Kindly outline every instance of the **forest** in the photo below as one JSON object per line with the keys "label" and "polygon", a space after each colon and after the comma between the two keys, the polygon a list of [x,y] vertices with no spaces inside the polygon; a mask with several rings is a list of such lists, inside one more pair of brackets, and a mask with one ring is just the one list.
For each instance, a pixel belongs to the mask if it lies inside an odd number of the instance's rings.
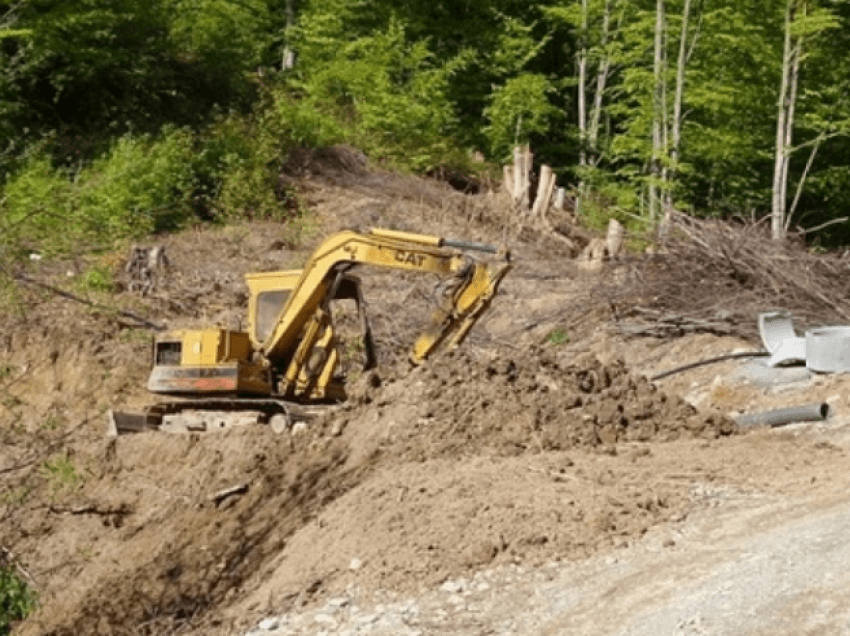
{"label": "forest", "polygon": [[299,213],[298,195],[277,185],[278,170],[290,149],[346,143],[361,149],[375,165],[422,174],[453,172],[495,176],[516,145],[530,145],[538,162],[551,165],[590,226],[615,217],[635,230],[651,228],[669,207],[698,216],[760,221],[776,240],[802,235],[815,248],[841,246],[850,238],[850,228],[843,216],[850,203],[850,4],[845,0],[546,0],[533,3],[516,0],[19,0],[0,4],[0,264],[5,270],[36,255],[57,256],[108,249],[133,237],[199,223],[221,223],[244,218],[288,218]]}

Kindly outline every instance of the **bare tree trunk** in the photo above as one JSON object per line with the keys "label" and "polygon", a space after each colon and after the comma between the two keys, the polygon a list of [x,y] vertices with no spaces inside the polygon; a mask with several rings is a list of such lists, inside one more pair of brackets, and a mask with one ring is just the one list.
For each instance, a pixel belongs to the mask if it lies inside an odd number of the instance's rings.
{"label": "bare tree trunk", "polygon": [[614,0],[607,0],[604,9],[601,41],[600,45],[601,55],[596,76],[596,85],[593,104],[588,127],[588,144],[593,152],[594,156],[590,163],[595,166],[598,162],[598,144],[603,100],[611,65],[610,56],[608,50],[611,14],[613,9]]}
{"label": "bare tree trunk", "polygon": [[664,0],[656,0],[656,13],[654,55],[653,115],[652,120],[652,152],[650,168],[649,205],[649,213],[650,219],[655,220],[660,217],[659,184],[661,177],[661,169],[660,156],[662,151],[663,95],[663,38],[664,16]]}
{"label": "bare tree trunk", "polygon": [[290,34],[295,22],[296,0],[286,0],[285,7],[285,16],[286,22],[284,36],[284,44],[282,54],[282,70],[288,70],[294,67],[295,63],[295,52],[290,43]]}
{"label": "bare tree trunk", "polygon": [[582,0],[581,9],[582,13],[581,26],[581,32],[578,59],[578,122],[581,146],[580,151],[580,165],[585,167],[587,158],[586,153],[587,131],[587,109],[586,105],[587,99],[586,91],[587,79],[587,73],[588,47],[587,42],[588,14],[588,0]]}
{"label": "bare tree trunk", "polygon": [[[588,0],[582,0],[581,7],[581,32],[578,59],[578,117],[580,152],[579,157],[580,168],[587,166],[587,109],[586,105],[587,99],[586,89],[587,79],[587,68],[588,50],[587,46],[588,10]],[[576,199],[576,212],[581,215],[583,202],[585,195],[586,186],[583,175],[578,184],[578,195]]]}
{"label": "bare tree trunk", "polygon": [[661,105],[661,121],[661,153],[658,160],[661,164],[660,183],[660,199],[666,204],[670,204],[669,167],[667,161],[669,149],[670,124],[668,110],[668,72],[669,66],[667,53],[668,47],[668,35],[665,13],[662,31],[662,58]]}
{"label": "bare tree trunk", "polygon": [[786,9],[784,25],[784,39],[781,80],[777,110],[776,142],[771,214],[771,231],[773,240],[783,240],[786,234],[785,227],[788,167],[790,160],[790,156],[793,126],[793,99],[796,89],[796,76],[800,58],[794,52],[791,29],[795,19],[798,0],[788,0]]}
{"label": "bare tree trunk", "polygon": [[[792,47],[787,115],[785,119],[785,131],[784,146],[786,155],[783,167],[782,181],[783,193],[783,214],[786,218],[789,213],[787,202],[788,174],[793,144],[793,135],[799,79],[800,63],[803,43],[803,39],[801,36]],[[783,239],[788,225],[785,218],[783,218]]]}
{"label": "bare tree trunk", "polygon": [[[688,35],[691,5],[691,0],[685,0],[682,16],[682,23],[676,69],[676,79],[671,128],[670,165],[670,178],[673,182],[677,178],[680,148],[681,144],[682,111],[685,81],[685,72],[688,59]],[[668,204],[671,204],[670,193],[668,193]]]}

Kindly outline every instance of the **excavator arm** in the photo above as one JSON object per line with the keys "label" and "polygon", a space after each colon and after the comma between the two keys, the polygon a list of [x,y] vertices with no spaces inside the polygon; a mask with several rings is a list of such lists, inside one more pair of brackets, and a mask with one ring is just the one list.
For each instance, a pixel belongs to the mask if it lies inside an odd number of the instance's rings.
{"label": "excavator arm", "polygon": [[[456,343],[462,338],[492,298],[501,280],[510,268],[508,253],[495,247],[476,243],[449,240],[431,236],[376,229],[367,234],[345,231],[332,236],[319,246],[304,267],[300,278],[293,288],[274,322],[275,326],[261,341],[257,339],[253,344],[268,360],[276,359],[289,350],[318,310],[325,309],[336,276],[360,264],[403,270],[456,276],[458,280],[449,303],[444,305],[415,346],[411,356],[414,362],[420,362],[454,332],[451,342]],[[483,263],[476,263],[453,248],[482,251],[496,254],[499,262],[495,269]]]}
{"label": "excavator arm", "polygon": [[[420,363],[438,347],[458,345],[490,303],[500,283],[511,267],[508,251],[493,246],[411,233],[374,229],[368,234],[346,231],[332,236],[319,246],[304,267],[300,278],[293,288],[274,322],[274,327],[262,341],[256,340],[253,345],[269,360],[279,359],[291,351],[295,342],[297,346],[286,374],[286,381],[292,383],[307,363],[309,354],[329,325],[327,302],[335,296],[335,288],[343,274],[359,264],[403,270],[454,276],[456,281],[448,291],[442,304],[413,346],[410,356],[413,363]],[[495,255],[495,265],[473,261],[458,249],[486,252]]]}

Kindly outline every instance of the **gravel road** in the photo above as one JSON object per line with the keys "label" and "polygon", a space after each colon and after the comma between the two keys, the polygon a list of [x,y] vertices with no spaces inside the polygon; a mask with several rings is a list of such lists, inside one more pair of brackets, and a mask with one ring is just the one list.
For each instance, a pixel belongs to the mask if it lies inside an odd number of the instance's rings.
{"label": "gravel road", "polygon": [[331,599],[320,606],[268,618],[248,633],[252,636],[279,636],[299,634],[388,635],[451,634],[461,636],[479,636],[483,634],[654,636],[662,633],[686,636],[740,635],[850,634],[850,542],[850,496],[840,495],[812,502],[704,487],[704,507],[685,521],[651,532],[631,546],[578,563],[551,563],[534,569],[515,566],[480,572],[470,579],[450,580],[413,598],[384,593],[362,600],[353,585],[346,595]]}

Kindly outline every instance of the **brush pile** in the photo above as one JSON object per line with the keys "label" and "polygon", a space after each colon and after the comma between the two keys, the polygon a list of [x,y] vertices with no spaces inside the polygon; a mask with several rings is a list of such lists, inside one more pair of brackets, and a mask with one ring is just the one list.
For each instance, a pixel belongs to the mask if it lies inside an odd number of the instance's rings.
{"label": "brush pile", "polygon": [[599,288],[617,312],[617,318],[640,317],[642,321],[654,323],[647,335],[681,335],[662,332],[706,331],[732,334],[757,340],[756,315],[764,311],[781,310],[789,312],[800,326],[850,323],[850,261],[843,256],[832,253],[814,253],[799,241],[773,242],[764,223],[742,223],[694,218],[680,213],[671,213],[655,254],[637,259],[629,264],[627,275],[613,269],[608,275],[607,284]]}

